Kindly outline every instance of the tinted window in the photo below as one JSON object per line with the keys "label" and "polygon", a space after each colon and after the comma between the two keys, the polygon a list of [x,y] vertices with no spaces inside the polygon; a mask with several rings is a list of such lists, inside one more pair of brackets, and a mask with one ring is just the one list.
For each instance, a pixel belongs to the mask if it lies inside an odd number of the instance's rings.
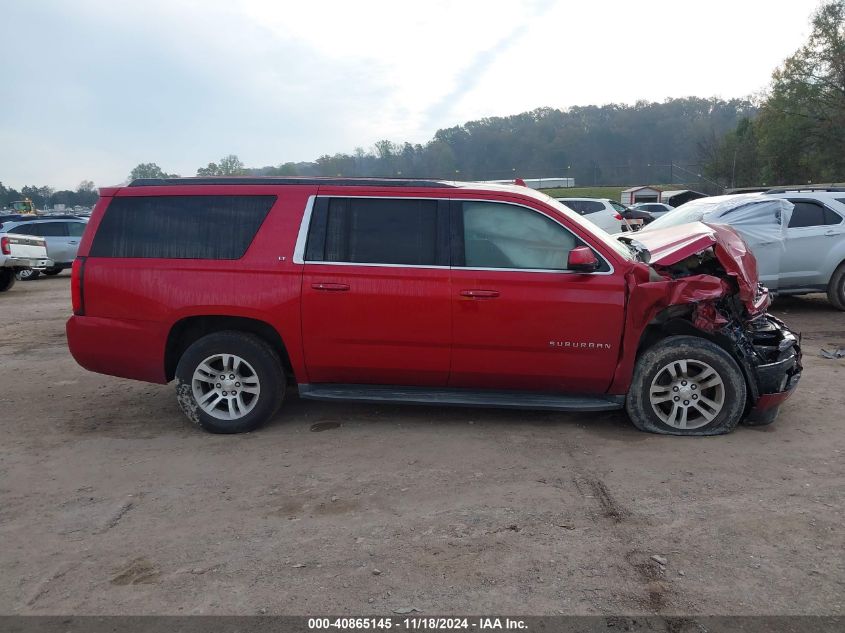
{"label": "tinted window", "polygon": [[794,207],[788,227],[793,228],[815,226],[838,223],[838,217],[832,217],[836,215],[829,211],[822,205],[816,202],[799,200],[792,200]]}
{"label": "tinted window", "polygon": [[843,219],[839,214],[827,207],[824,208],[825,225],[832,225],[841,223]]}
{"label": "tinted window", "polygon": [[67,222],[67,228],[69,236],[74,237],[80,237],[83,235],[86,225],[85,223],[81,222]]}
{"label": "tinted window", "polygon": [[382,264],[434,265],[438,263],[438,200],[346,198],[319,199],[312,215],[306,257],[309,261],[319,261]]}
{"label": "tinted window", "polygon": [[36,224],[23,224],[15,226],[9,226],[4,229],[9,232],[19,234],[26,235],[39,236],[43,234],[40,231],[40,227]]}
{"label": "tinted window", "polygon": [[43,223],[38,223],[36,230],[40,231],[38,235],[49,237],[66,237],[67,235],[66,222],[45,222]]}
{"label": "tinted window", "polygon": [[583,200],[562,200],[563,204],[574,210],[580,214],[583,215],[589,214],[603,210],[605,208],[603,203],[597,201]]}
{"label": "tinted window", "polygon": [[478,202],[463,202],[462,215],[465,266],[484,268],[533,269],[566,270],[569,251],[581,243],[573,234],[543,214],[521,207],[500,203]]}
{"label": "tinted window", "polygon": [[148,197],[117,197],[110,203],[96,233],[90,255],[97,257],[157,258],[236,259],[242,257],[274,202],[276,196],[152,196]]}

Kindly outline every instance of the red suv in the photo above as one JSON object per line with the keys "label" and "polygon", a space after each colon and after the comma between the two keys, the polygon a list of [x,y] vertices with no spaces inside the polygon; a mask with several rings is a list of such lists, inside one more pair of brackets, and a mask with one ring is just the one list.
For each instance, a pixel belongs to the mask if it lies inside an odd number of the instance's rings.
{"label": "red suv", "polygon": [[712,435],[730,431],[743,419],[756,425],[773,422],[779,406],[793,391],[801,374],[799,338],[768,313],[769,293],[757,283],[756,263],[740,238],[728,226],[696,224],[614,238],[549,197],[524,187],[409,180],[266,178],[136,180],[126,187],[102,189],[72,270],[73,315],[66,328],[73,357],[88,370],[156,383],[176,382],[177,400],[188,417],[209,432],[232,433],[252,430],[275,414],[291,385],[303,398],[575,411],[626,409],[633,423],[642,430],[681,435]]}

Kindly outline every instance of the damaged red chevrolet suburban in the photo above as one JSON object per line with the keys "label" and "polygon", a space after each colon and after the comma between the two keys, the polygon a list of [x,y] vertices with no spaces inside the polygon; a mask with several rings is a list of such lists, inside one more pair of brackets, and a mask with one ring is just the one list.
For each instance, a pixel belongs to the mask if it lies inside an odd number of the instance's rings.
{"label": "damaged red chevrolet suburban", "polygon": [[73,314],[66,327],[73,357],[88,370],[156,383],[176,382],[177,401],[187,416],[209,432],[232,433],[252,430],[274,415],[291,387],[303,398],[576,411],[626,409],[637,429],[677,435],[713,435],[731,431],[738,423],[765,424],[774,421],[780,404],[792,394],[801,375],[799,337],[766,311],[771,299],[758,281],[755,260],[740,237],[728,226],[695,224],[613,238],[548,196],[523,187],[417,180],[266,178],[139,179],[124,187],[104,189],[85,232],[72,275]]}

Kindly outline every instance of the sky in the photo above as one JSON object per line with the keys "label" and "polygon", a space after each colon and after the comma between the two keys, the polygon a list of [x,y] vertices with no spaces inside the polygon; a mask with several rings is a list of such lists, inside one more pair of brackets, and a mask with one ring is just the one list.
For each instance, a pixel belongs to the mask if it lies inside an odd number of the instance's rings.
{"label": "sky", "polygon": [[371,148],[380,139],[426,143],[437,130],[484,117],[515,114],[536,108],[662,100],[688,96],[732,98],[761,93],[776,67],[805,42],[818,0],[609,1],[539,0],[357,0],[353,1],[217,0],[0,0],[0,28],[4,34],[0,65],[0,181],[7,186],[42,185],[73,189],[86,178],[101,186],[123,182],[136,164],[154,161],[167,172],[195,176],[196,169],[233,152],[252,167],[315,159],[321,155]]}

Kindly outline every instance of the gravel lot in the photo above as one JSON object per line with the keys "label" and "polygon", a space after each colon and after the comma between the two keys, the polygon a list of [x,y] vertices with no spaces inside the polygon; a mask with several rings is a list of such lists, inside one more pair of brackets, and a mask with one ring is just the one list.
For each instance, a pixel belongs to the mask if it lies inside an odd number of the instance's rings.
{"label": "gravel lot", "polygon": [[[820,296],[779,300],[772,311],[804,333],[805,373],[797,393],[771,428],[740,428],[730,436],[699,439],[660,437],[636,432],[621,413],[574,414],[318,403],[290,399],[268,427],[245,436],[212,436],[191,427],[178,408],[172,388],[90,374],[76,365],[65,346],[64,323],[69,313],[69,277],[65,274],[18,285],[0,297],[0,429],[0,614],[383,614],[415,608],[423,614],[844,614],[845,592],[843,501],[845,477],[845,360],[822,360],[819,348],[845,344],[845,314],[833,310]],[[650,558],[665,557],[665,568]]]}

